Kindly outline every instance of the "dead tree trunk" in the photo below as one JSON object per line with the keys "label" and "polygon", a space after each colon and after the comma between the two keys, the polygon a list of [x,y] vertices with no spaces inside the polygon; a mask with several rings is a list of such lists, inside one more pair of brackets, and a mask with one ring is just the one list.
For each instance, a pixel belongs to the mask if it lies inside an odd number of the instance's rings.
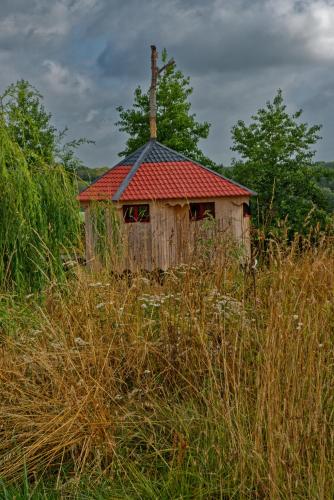
{"label": "dead tree trunk", "polygon": [[149,98],[149,110],[150,132],[150,139],[157,139],[157,125],[156,123],[157,111],[156,90],[158,74],[157,61],[157,50],[155,46],[151,44],[151,84]]}

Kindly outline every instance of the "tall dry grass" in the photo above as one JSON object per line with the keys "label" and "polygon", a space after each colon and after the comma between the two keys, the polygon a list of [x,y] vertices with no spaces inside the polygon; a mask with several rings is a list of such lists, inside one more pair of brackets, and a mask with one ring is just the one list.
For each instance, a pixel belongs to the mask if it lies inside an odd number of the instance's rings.
{"label": "tall dry grass", "polygon": [[80,270],[65,290],[53,289],[44,304],[19,311],[3,326],[0,357],[0,476],[7,481],[20,480],[25,469],[31,479],[52,478],[55,488],[63,495],[79,480],[109,481],[110,498],[332,498],[334,494],[334,368],[333,345],[334,317],[334,256],[331,244],[324,242],[320,247],[299,252],[297,244],[288,250],[273,249],[267,266],[253,274],[243,271],[232,256],[222,267],[204,262],[168,272],[162,283],[150,276],[133,276],[130,280],[106,274],[94,276]]}

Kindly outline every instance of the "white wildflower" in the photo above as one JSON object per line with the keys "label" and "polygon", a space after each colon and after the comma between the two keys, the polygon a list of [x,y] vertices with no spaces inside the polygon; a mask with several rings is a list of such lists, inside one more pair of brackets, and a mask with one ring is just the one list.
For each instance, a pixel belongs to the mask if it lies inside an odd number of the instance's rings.
{"label": "white wildflower", "polygon": [[73,260],[69,260],[65,262],[64,261],[64,266],[69,269],[77,265],[78,263],[77,261]]}
{"label": "white wildflower", "polygon": [[33,329],[32,331],[31,329],[31,334],[33,335],[37,335],[43,332],[42,331],[42,330],[37,329]]}
{"label": "white wildflower", "polygon": [[138,388],[134,388],[128,395],[129,400],[130,399],[132,398],[137,394],[142,392],[142,390]]}
{"label": "white wildflower", "polygon": [[84,346],[89,344],[89,343],[85,341],[85,340],[80,337],[76,337],[74,340],[77,345],[80,346]]}
{"label": "white wildflower", "polygon": [[96,305],[96,309],[100,309],[105,306],[105,305],[104,301],[103,303],[100,303]]}
{"label": "white wildflower", "polygon": [[51,345],[53,348],[57,350],[62,348],[62,345],[60,343],[56,342],[52,342]]}

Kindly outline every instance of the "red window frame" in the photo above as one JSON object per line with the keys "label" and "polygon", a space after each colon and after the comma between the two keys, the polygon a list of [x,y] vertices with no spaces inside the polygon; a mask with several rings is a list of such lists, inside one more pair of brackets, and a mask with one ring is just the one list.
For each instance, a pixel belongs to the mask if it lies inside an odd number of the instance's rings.
{"label": "red window frame", "polygon": [[150,222],[150,211],[149,204],[139,204],[135,205],[123,205],[123,218],[125,223],[143,222]]}
{"label": "red window frame", "polygon": [[215,203],[213,202],[201,202],[199,203],[190,203],[189,206],[189,212],[190,220],[195,221],[202,220],[211,217],[215,218]]}

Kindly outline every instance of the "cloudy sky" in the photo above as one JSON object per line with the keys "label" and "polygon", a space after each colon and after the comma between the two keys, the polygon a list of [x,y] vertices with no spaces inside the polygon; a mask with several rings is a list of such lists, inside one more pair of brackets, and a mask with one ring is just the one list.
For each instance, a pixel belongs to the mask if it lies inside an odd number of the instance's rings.
{"label": "cloudy sky", "polygon": [[0,91],[20,78],[28,79],[45,96],[45,106],[53,113],[55,124],[60,128],[68,126],[74,137],[83,136],[96,140],[96,145],[85,145],[80,151],[80,157],[88,166],[113,165],[126,138],[118,132],[114,124],[117,119],[116,107],[121,104],[126,106],[131,104],[135,87],[139,84],[148,89],[150,76],[150,44],[155,43],[159,49],[166,47],[169,55],[174,57],[179,68],[190,77],[193,88],[192,107],[199,120],[206,120],[212,123],[210,138],[201,144],[203,151],[217,162],[229,163],[232,156],[231,149],[230,128],[239,119],[247,120],[260,106],[273,97],[278,88],[282,88],[290,111],[303,108],[305,121],[323,124],[322,140],[318,145],[317,159],[334,160],[334,0],[0,0]]}

